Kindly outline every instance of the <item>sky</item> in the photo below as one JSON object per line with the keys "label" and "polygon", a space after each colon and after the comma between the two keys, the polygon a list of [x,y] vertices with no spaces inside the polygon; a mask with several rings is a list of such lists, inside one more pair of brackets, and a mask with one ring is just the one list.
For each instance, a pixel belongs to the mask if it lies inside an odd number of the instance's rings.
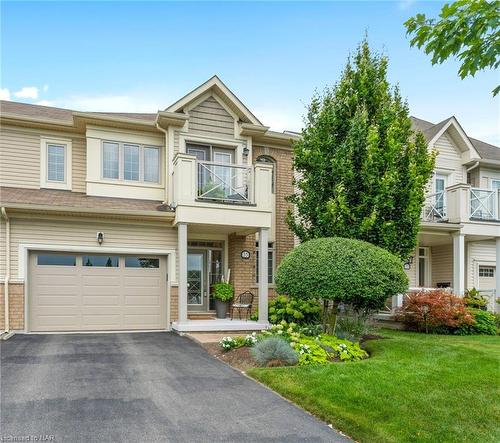
{"label": "sky", "polygon": [[216,73],[262,122],[275,130],[300,130],[306,107],[314,93],[334,84],[338,79],[349,54],[354,51],[366,32],[372,49],[389,56],[389,82],[399,85],[403,96],[407,98],[412,115],[437,123],[454,114],[469,135],[500,146],[500,98],[492,98],[491,90],[500,82],[499,72],[485,71],[462,81],[457,74],[459,64],[455,59],[433,67],[423,51],[410,47],[403,22],[418,12],[437,17],[443,3],[434,1],[397,0],[393,1],[305,2],[77,2],[1,2],[1,59],[0,98],[88,111],[154,112],[165,108]]}

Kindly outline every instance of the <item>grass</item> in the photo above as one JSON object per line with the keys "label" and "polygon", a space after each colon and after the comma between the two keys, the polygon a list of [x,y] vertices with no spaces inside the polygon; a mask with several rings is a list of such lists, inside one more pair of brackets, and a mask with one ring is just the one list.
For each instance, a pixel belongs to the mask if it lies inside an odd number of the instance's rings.
{"label": "grass", "polygon": [[381,333],[386,339],[368,341],[365,346],[372,358],[363,361],[319,366],[259,369],[251,369],[248,374],[360,442],[500,442],[500,338],[493,336],[444,336],[385,330]]}

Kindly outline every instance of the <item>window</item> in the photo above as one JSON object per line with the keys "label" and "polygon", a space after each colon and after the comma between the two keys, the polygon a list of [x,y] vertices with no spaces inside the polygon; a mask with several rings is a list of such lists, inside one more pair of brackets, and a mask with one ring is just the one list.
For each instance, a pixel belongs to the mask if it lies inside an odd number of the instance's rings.
{"label": "window", "polygon": [[103,178],[119,179],[119,147],[118,143],[113,143],[103,142]]}
{"label": "window", "polygon": [[50,181],[54,181],[65,182],[65,146],[63,145],[47,144],[47,179]]}
{"label": "window", "polygon": [[39,254],[37,257],[37,265],[63,266],[76,266],[76,255],[60,254]]}
{"label": "window", "polygon": [[124,179],[138,181],[139,179],[139,171],[140,167],[139,162],[139,146],[135,145],[124,145]]}
{"label": "window", "polygon": [[[268,246],[268,283],[272,284],[273,282],[274,284],[274,247],[273,243],[269,243]],[[258,284],[259,280],[259,257],[258,242],[256,242],[256,281]]]}
{"label": "window", "polygon": [[495,275],[495,267],[493,266],[479,266],[479,277],[489,277],[493,278]]}
{"label": "window", "polygon": [[83,256],[82,261],[83,266],[94,267],[119,267],[119,256],[111,256],[99,255],[97,256]]}
{"label": "window", "polygon": [[40,188],[46,188],[72,190],[72,143],[71,139],[52,139],[41,137],[40,140]]}
{"label": "window", "polygon": [[159,181],[160,152],[158,148],[154,147],[144,147],[143,153],[144,159],[144,181],[147,182],[158,183]]}
{"label": "window", "polygon": [[157,258],[130,257],[129,257],[125,257],[125,267],[132,268],[159,268],[159,259]]}
{"label": "window", "polygon": [[275,172],[276,167],[275,160],[268,156],[263,155],[258,157],[257,156],[256,162],[268,163],[273,165],[272,178],[272,185],[271,190],[274,195],[275,191],[275,178],[276,170]]}
{"label": "window", "polygon": [[430,283],[429,272],[429,247],[419,247],[418,250],[418,287],[428,287]]}
{"label": "window", "polygon": [[152,146],[145,146],[137,144],[110,142],[107,141],[102,143],[102,177],[108,179],[143,182],[150,183],[160,183],[160,148]]}

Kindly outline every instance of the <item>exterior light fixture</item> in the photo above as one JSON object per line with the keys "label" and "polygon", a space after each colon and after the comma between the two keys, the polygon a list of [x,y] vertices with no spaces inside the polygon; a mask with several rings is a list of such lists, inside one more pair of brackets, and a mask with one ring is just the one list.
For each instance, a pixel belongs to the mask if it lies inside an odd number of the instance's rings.
{"label": "exterior light fixture", "polygon": [[96,239],[99,245],[103,245],[102,244],[104,240],[104,233],[102,232],[97,232],[96,237]]}
{"label": "exterior light fixture", "polygon": [[247,157],[248,157],[250,151],[249,151],[248,147],[245,146],[243,149],[243,155]]}

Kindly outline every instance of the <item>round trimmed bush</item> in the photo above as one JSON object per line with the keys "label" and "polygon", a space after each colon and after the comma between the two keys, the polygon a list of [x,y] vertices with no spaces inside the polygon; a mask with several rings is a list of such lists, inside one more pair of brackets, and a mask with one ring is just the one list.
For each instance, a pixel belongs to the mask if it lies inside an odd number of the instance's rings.
{"label": "round trimmed bush", "polygon": [[276,278],[277,292],[298,299],[319,299],[350,304],[356,309],[365,310],[374,310],[381,309],[388,297],[405,292],[408,287],[408,279],[405,273],[400,259],[386,250],[363,241],[336,237],[314,239],[301,244],[284,257],[277,271]]}
{"label": "round trimmed bush", "polygon": [[282,338],[274,336],[267,337],[258,342],[251,350],[251,354],[260,366],[278,366],[293,365],[297,364],[299,358],[298,354],[287,341]]}

